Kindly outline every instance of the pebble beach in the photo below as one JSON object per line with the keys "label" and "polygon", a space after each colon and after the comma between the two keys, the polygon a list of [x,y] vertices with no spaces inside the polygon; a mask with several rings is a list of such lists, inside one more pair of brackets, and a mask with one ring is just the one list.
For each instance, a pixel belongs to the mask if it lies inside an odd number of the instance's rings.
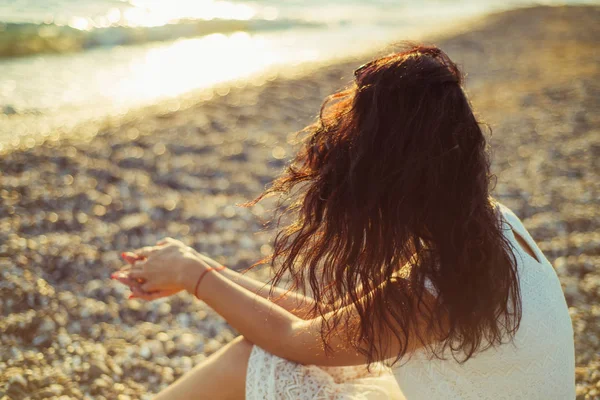
{"label": "pebble beach", "polygon": [[[179,239],[229,267],[242,271],[270,252],[275,231],[267,229],[276,203],[268,199],[249,209],[236,206],[257,196],[279,174],[298,147],[294,133],[313,121],[324,98],[350,83],[354,69],[382,52],[326,64],[299,66],[294,74],[273,74],[260,80],[219,87],[214,92],[177,109],[167,106],[138,111],[121,122],[109,121],[102,126],[82,126],[69,135],[47,136],[42,142],[0,149],[0,399],[149,399],[238,335],[209,307],[185,293],[150,302],[128,298],[129,289],[108,277],[123,266],[119,253],[156,242],[167,235]],[[427,39],[444,49],[466,74],[466,88],[477,115],[491,127],[492,170],[497,177],[493,196],[513,210],[522,220],[558,273],[569,306],[575,334],[577,400],[600,399],[600,25],[600,6],[528,7],[490,15],[445,35]],[[260,267],[247,272],[266,281],[271,271]]]}

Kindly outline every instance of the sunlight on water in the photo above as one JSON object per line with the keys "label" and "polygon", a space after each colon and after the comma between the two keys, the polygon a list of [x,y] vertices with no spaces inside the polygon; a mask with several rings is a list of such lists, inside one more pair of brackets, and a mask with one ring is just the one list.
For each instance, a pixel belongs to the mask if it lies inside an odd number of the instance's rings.
{"label": "sunlight on water", "polygon": [[78,17],[74,17],[69,20],[68,26],[80,30],[89,30],[93,25],[92,21],[86,18]]}
{"label": "sunlight on water", "polygon": [[116,7],[109,8],[104,12],[89,16],[73,15],[65,20],[64,16],[59,15],[43,18],[48,22],[53,22],[59,25],[67,25],[80,30],[88,30],[92,28],[104,28],[114,26],[145,27],[156,27],[183,20],[203,20],[207,21],[216,19],[229,20],[242,20],[246,21],[258,16],[265,19],[275,19],[278,13],[274,7],[254,7],[247,4],[234,3],[225,1],[205,0],[133,0]]}
{"label": "sunlight on water", "polygon": [[243,20],[248,20],[255,16],[256,12],[253,8],[245,4],[236,4],[224,1],[202,0],[196,0],[192,1],[188,0],[171,1],[155,0],[135,0],[131,2],[132,7],[125,9],[122,13],[116,8],[110,11],[114,13],[119,13],[120,19],[118,23],[129,26],[158,26],[182,19],[191,19],[210,20],[214,19]]}
{"label": "sunlight on water", "polygon": [[[121,116],[134,109],[166,102],[180,103],[227,81],[259,82],[261,77],[288,68],[302,72],[301,62],[330,60],[378,50],[384,45],[399,39],[417,39],[423,35],[460,26],[464,18],[528,0],[487,1],[459,0],[459,5],[442,0],[406,3],[377,0],[369,1],[347,0],[327,1],[313,0],[277,2],[270,0],[257,0],[252,2],[208,0],[57,0],[44,6],[41,2],[23,11],[30,0],[15,0],[15,6],[0,4],[0,143],[10,138],[49,134],[59,127],[66,129],[80,121],[108,116]],[[6,18],[18,21],[26,16],[37,21],[1,25]]]}
{"label": "sunlight on water", "polygon": [[[274,42],[259,36],[254,37],[242,31],[231,35],[215,34],[200,38],[179,41],[170,46],[149,50],[144,59],[134,59],[129,66],[131,77],[121,89],[121,94],[129,100],[168,97],[184,93],[192,87],[204,87],[214,83],[229,80],[244,75],[254,74],[267,66],[283,61],[281,52],[277,50]],[[310,54],[305,53],[299,57],[305,60],[311,60]]]}
{"label": "sunlight on water", "polygon": [[[172,0],[168,2],[160,0],[132,0],[129,6],[122,8],[113,7],[103,14],[91,17],[72,16],[68,21],[67,25],[73,28],[81,30],[89,30],[93,28],[105,28],[113,26],[144,27],[156,27],[183,20],[203,20],[208,21],[218,19],[247,21],[257,16],[257,10],[249,5],[232,3],[224,1],[202,0]],[[274,8],[265,7],[261,12],[261,17],[268,19],[275,19],[278,15]],[[62,25],[60,18],[56,23]]]}
{"label": "sunlight on water", "polygon": [[[269,70],[276,70],[284,65],[294,66],[300,63],[321,60],[364,52],[366,48],[381,45],[389,40],[390,33],[387,29],[377,30],[371,27],[365,32],[355,29],[331,29],[327,31],[309,29],[286,32],[214,34],[192,39],[181,39],[171,43],[150,43],[143,46],[121,46],[110,48],[99,48],[80,53],[61,55],[41,55],[29,58],[19,58],[0,64],[0,73],[13,78],[0,82],[0,104],[10,104],[8,110],[17,109],[18,115],[0,114],[0,143],[34,133],[45,135],[60,126],[67,130],[78,121],[110,115],[120,115],[135,107],[150,105],[227,81],[261,75]],[[352,43],[352,49],[348,48],[347,43]]]}

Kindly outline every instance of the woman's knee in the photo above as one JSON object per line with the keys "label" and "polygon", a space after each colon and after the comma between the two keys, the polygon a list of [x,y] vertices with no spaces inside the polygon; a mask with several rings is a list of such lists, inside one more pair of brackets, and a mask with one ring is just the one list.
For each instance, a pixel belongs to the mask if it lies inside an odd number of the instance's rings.
{"label": "woman's knee", "polygon": [[236,337],[230,342],[234,345],[241,351],[247,350],[251,350],[253,346],[253,343],[246,339],[243,335],[240,335]]}
{"label": "woman's knee", "polygon": [[253,344],[244,337],[245,336],[240,335],[231,341],[225,348],[228,356],[237,360],[242,360],[246,364],[252,350]]}

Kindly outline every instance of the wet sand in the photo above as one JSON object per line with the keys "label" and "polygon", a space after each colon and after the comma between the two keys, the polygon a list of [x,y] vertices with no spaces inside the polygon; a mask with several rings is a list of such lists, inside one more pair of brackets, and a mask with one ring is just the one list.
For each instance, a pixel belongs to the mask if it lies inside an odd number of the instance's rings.
{"label": "wet sand", "polygon": [[[324,97],[350,82],[353,70],[372,56],[300,71],[298,77],[278,77],[257,85],[224,89],[214,97],[178,111],[142,111],[127,123],[105,127],[95,135],[78,134],[86,139],[49,140],[34,148],[4,151],[0,165],[0,399],[47,398],[144,399],[161,390],[237,334],[207,306],[186,294],[151,302],[127,300],[128,289],[107,278],[122,265],[117,254],[124,250],[150,244],[165,236],[176,237],[233,268],[244,269],[269,251],[274,232],[262,232],[273,202],[242,210],[234,204],[254,198],[277,174],[297,148],[291,134],[313,120]],[[433,38],[467,73],[467,89],[477,114],[492,127],[493,172],[498,176],[494,195],[518,214],[560,275],[576,332],[577,399],[600,399],[600,140],[600,25],[600,7],[537,7],[492,15],[449,36]],[[265,279],[268,270],[250,272]]]}

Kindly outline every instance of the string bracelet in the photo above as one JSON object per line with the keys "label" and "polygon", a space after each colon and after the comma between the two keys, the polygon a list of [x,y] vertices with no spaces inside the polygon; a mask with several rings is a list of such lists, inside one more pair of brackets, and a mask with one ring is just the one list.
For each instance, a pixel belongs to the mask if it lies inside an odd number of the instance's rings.
{"label": "string bracelet", "polygon": [[209,267],[206,269],[204,271],[200,276],[196,284],[194,291],[194,295],[199,299],[200,299],[197,294],[197,290],[202,280],[208,272],[213,271],[213,270],[218,271],[225,269],[226,269],[226,266],[222,265],[220,267],[214,268],[213,267]]}

